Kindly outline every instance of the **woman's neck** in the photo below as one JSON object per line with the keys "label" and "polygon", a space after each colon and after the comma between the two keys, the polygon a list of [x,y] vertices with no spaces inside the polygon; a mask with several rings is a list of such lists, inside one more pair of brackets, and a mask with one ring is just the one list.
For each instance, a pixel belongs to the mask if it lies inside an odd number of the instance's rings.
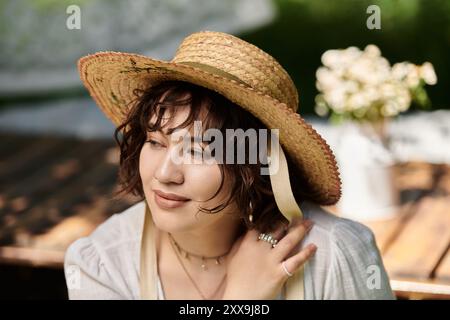
{"label": "woman's neck", "polygon": [[230,251],[234,243],[242,232],[242,222],[236,219],[226,218],[227,219],[222,219],[216,223],[202,229],[193,230],[182,232],[175,232],[171,233],[172,238],[173,238],[183,251],[199,256],[209,257],[213,257],[225,255]]}

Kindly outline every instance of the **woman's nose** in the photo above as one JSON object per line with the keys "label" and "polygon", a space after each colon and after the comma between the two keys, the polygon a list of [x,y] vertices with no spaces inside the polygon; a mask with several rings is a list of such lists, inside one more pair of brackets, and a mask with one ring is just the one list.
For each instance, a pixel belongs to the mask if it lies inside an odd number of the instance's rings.
{"label": "woman's nose", "polygon": [[182,171],[182,166],[175,161],[172,157],[172,151],[165,154],[158,164],[157,170],[155,172],[155,178],[161,183],[171,183],[182,184],[184,181],[184,175]]}

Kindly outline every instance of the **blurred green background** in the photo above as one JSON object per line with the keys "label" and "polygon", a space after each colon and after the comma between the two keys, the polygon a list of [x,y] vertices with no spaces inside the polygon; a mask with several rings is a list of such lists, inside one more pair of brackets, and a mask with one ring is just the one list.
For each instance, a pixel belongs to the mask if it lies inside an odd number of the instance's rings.
{"label": "blurred green background", "polygon": [[[409,61],[418,65],[428,60],[433,64],[438,78],[438,85],[425,87],[432,102],[432,109],[450,109],[450,102],[450,0],[340,0],[336,1],[322,0],[274,0],[278,13],[276,20],[268,26],[242,34],[242,38],[255,44],[275,56],[291,75],[299,90],[300,102],[299,113],[313,113],[314,99],[317,92],[315,85],[315,72],[321,64],[320,57],[326,50],[356,46],[363,50],[368,43],[378,45],[382,53],[392,64],[402,61]],[[381,30],[366,28],[366,20],[371,15],[366,13],[367,6],[377,4],[381,10]],[[413,105],[410,110],[417,110],[417,106]]]}
{"label": "blurred green background", "polygon": [[[300,93],[300,113],[309,114],[314,112],[314,98],[317,93],[315,86],[315,73],[320,64],[320,57],[326,50],[356,46],[362,49],[368,44],[376,44],[391,64],[402,61],[408,61],[418,64],[429,61],[434,65],[438,79],[437,85],[426,87],[434,109],[450,109],[450,80],[448,70],[450,70],[450,0],[339,0],[335,1],[325,0],[272,0],[276,13],[273,20],[263,26],[237,35],[261,48],[276,57],[292,76]],[[11,102],[33,102],[87,94],[78,82],[79,87],[56,91],[49,94],[37,94],[14,96],[0,96],[0,107],[12,106]],[[369,30],[366,26],[366,21],[370,14],[366,13],[367,7],[374,4],[381,8],[381,29]],[[61,11],[69,3],[66,1],[58,2],[51,0],[33,0],[33,9],[39,4],[38,8],[49,6],[56,12]],[[87,0],[78,0],[73,2],[82,5],[89,4]],[[0,22],[0,31],[9,26]],[[417,109],[413,104],[411,110]],[[134,50],[131,46],[129,51]],[[116,50],[121,48],[110,48]]]}

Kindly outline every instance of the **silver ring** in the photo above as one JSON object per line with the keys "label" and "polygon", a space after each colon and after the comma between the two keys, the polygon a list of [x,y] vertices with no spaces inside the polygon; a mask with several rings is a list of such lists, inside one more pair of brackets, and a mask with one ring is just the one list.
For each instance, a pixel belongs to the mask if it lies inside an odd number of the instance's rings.
{"label": "silver ring", "polygon": [[273,249],[277,244],[278,242],[278,240],[273,238],[271,234],[260,233],[258,240],[262,240],[267,242],[271,244]]}
{"label": "silver ring", "polygon": [[293,274],[288,271],[285,265],[285,261],[283,261],[282,264],[282,266],[286,274],[287,274],[290,278]]}

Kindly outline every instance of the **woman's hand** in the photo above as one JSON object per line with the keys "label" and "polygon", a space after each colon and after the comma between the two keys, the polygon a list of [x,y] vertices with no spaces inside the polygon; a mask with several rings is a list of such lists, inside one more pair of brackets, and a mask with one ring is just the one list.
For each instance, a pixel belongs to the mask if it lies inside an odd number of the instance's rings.
{"label": "woman's hand", "polygon": [[299,243],[311,229],[313,224],[311,220],[301,220],[297,218],[293,220],[286,233],[284,224],[277,227],[275,231],[271,233],[274,239],[280,239],[273,249],[271,244],[262,240],[258,240],[259,234],[258,230],[250,230],[244,235],[236,241],[231,250],[227,263],[227,279],[225,291],[222,299],[227,300],[262,300],[266,299],[271,300],[276,298],[286,281],[289,277],[282,267],[282,262],[285,261],[285,265],[288,271],[293,274],[314,254],[317,248],[315,245],[311,244],[300,251],[296,249]]}

